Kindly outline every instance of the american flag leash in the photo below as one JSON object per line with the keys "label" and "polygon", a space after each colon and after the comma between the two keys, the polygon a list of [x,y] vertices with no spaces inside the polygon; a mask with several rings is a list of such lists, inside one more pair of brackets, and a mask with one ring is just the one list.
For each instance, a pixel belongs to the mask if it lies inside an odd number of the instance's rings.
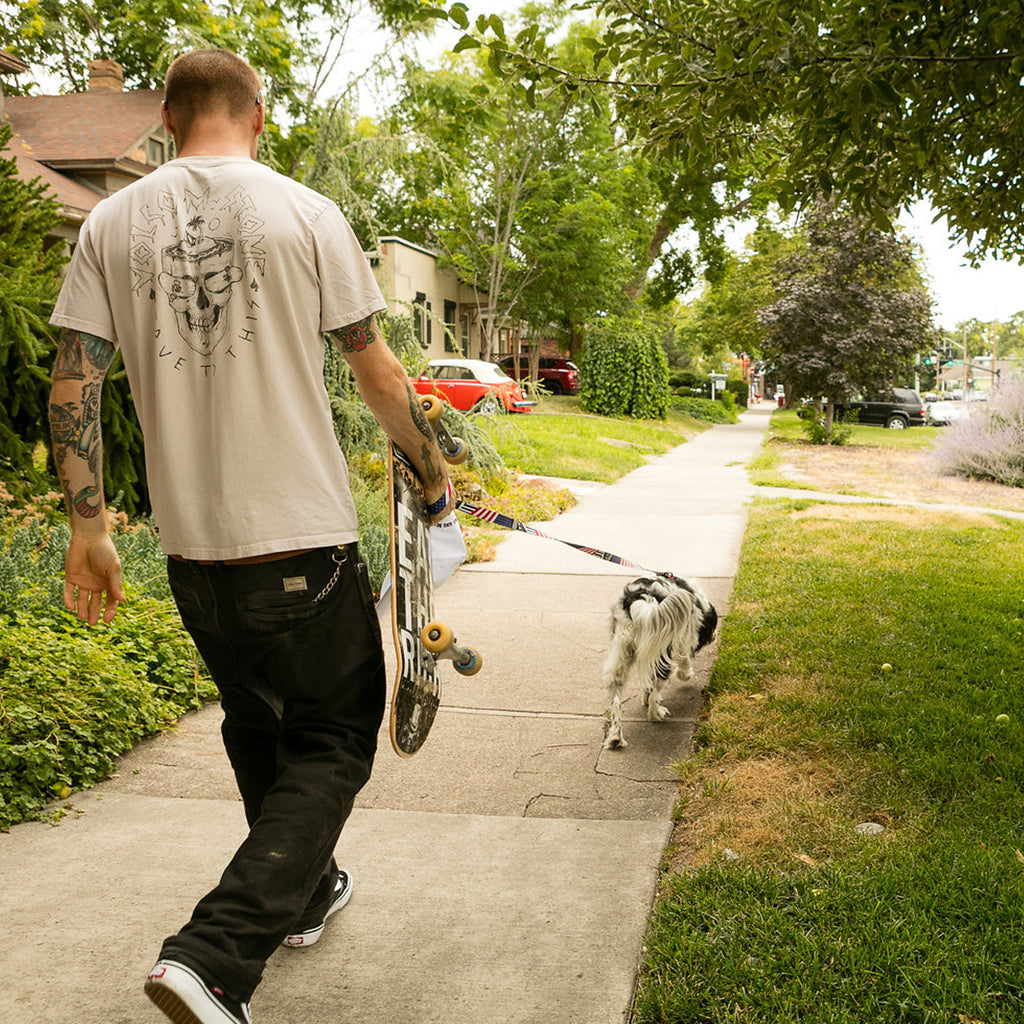
{"label": "american flag leash", "polygon": [[523,522],[498,512],[467,501],[463,499],[456,499],[455,509],[478,520],[507,529],[557,542],[602,560],[653,575],[674,578],[674,574],[651,570],[628,559],[596,548],[575,543],[551,536]]}

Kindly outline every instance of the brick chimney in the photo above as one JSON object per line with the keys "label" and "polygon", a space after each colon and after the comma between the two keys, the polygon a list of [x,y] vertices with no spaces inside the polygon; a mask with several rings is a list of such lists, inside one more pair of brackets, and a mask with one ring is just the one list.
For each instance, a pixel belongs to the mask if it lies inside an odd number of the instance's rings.
{"label": "brick chimney", "polygon": [[124,75],[122,66],[115,61],[106,59],[90,60],[88,66],[89,83],[88,87],[89,91],[123,91],[124,83]]}

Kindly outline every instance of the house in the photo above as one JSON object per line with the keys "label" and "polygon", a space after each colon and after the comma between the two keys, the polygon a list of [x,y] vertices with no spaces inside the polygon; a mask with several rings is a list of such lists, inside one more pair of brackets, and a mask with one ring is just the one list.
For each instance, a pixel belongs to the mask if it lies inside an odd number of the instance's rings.
{"label": "house", "polygon": [[[412,315],[414,335],[428,358],[440,358],[448,355],[475,358],[481,358],[485,319],[490,313],[487,293],[461,279],[454,268],[439,266],[438,254],[425,247],[394,236],[380,238],[378,250],[368,254],[375,277],[393,315]],[[498,337],[499,351],[492,351],[491,360],[511,351],[511,331],[503,328]]]}
{"label": "house", "polygon": [[[162,92],[150,90],[125,92],[121,65],[107,59],[89,62],[89,91],[55,96],[6,96],[0,100],[0,115],[10,122],[13,133],[9,149],[24,180],[40,179],[60,204],[62,219],[54,234],[72,246],[83,220],[102,198],[148,173],[171,157],[173,145],[161,122]],[[27,65],[10,54],[0,54],[0,78],[25,72]]]}

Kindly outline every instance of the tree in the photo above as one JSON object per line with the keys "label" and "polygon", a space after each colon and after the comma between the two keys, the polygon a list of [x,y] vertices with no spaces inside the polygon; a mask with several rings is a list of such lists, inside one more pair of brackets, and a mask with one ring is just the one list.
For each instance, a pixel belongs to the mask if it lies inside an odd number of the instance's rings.
{"label": "tree", "polygon": [[758,314],[765,332],[764,353],[791,396],[812,396],[818,404],[826,398],[825,435],[830,440],[835,407],[859,392],[881,392],[909,376],[914,355],[926,349],[933,339],[931,303],[916,267],[912,245],[890,233],[868,228],[851,214],[838,214],[821,204],[806,217],[807,249],[782,259],[777,266],[776,287],[781,297]]}
{"label": "tree", "polygon": [[19,178],[15,159],[5,154],[12,133],[9,125],[0,121],[0,368],[0,457],[20,476],[34,478],[33,449],[38,442],[45,439],[49,388],[49,370],[55,350],[54,336],[47,322],[59,289],[61,268],[66,260],[61,246],[47,246],[46,236],[59,220],[58,206],[37,179],[27,183]]}
{"label": "tree", "polygon": [[716,281],[707,285],[700,296],[689,305],[681,332],[683,348],[699,351],[709,357],[744,352],[753,359],[759,359],[762,352],[764,329],[758,318],[759,310],[770,305],[778,297],[774,281],[776,264],[783,256],[804,248],[806,243],[802,235],[785,232],[763,223],[746,239],[744,253],[728,255],[723,270]]}
{"label": "tree", "polygon": [[697,167],[711,159],[721,165],[746,166],[749,181],[762,183],[786,211],[831,194],[877,226],[887,227],[897,208],[925,195],[948,219],[953,235],[972,243],[974,253],[1024,259],[1024,108],[1019,99],[1024,66],[1024,24],[1019,3],[1008,0],[953,0],[937,5],[914,0],[894,6],[889,0],[831,0],[827,3],[786,0],[729,0],[710,4],[687,0],[596,0],[590,7],[607,20],[588,62],[560,62],[531,24],[511,38],[498,18],[478,19],[473,39],[491,47],[494,66],[528,89],[552,82],[575,95],[595,89],[614,89],[620,123],[662,158]]}
{"label": "tree", "polygon": [[377,54],[361,54],[360,60],[346,65],[342,60],[353,33],[371,24],[387,33],[389,40],[428,30],[420,0],[237,0],[230,4],[212,4],[199,0],[0,0],[0,47],[58,74],[64,89],[82,92],[87,86],[89,60],[111,58],[123,66],[126,88],[159,89],[169,62],[180,53],[199,47],[227,48],[240,54],[257,70],[263,81],[268,124],[261,142],[261,155],[287,174],[293,174],[302,161],[305,149],[316,141],[324,93],[348,94],[381,64],[389,67],[393,48],[384,45]]}
{"label": "tree", "polygon": [[387,131],[406,138],[407,161],[394,163],[395,177],[385,202],[406,226],[402,234],[438,248],[447,264],[489,296],[489,307],[480,311],[484,325],[483,358],[496,351],[498,330],[528,322],[536,333],[558,332],[571,349],[578,350],[582,327],[596,311],[610,312],[629,301],[627,293],[644,253],[655,212],[646,171],[612,133],[606,109],[538,96],[528,98],[490,71],[485,61],[454,57],[442,68],[433,71],[409,64],[403,94]]}

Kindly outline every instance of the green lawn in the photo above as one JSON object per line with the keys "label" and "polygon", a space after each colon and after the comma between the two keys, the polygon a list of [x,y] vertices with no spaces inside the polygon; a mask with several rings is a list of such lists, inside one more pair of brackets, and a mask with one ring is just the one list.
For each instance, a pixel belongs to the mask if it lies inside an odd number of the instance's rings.
{"label": "green lawn", "polygon": [[610,419],[581,413],[576,398],[543,396],[537,409],[529,414],[493,417],[484,427],[508,468],[520,473],[609,483],[644,464],[649,457],[665,453],[710,426],[671,410],[667,421],[640,421],[628,419]]}
{"label": "green lawn", "polygon": [[[891,430],[880,426],[849,423],[842,426],[850,430],[848,445],[921,449],[930,447],[943,429],[933,426],[914,426],[901,430]],[[782,410],[772,415],[769,437],[784,441],[803,442],[808,439],[804,429],[805,421],[798,417],[796,410]]]}
{"label": "green lawn", "polygon": [[[1024,666],[1024,523],[1001,519],[787,501],[760,503],[753,509],[711,683],[709,711],[692,758],[680,767],[683,786],[673,870],[667,871],[647,941],[636,1022],[763,1024],[894,1022],[1001,1024],[1024,1021],[1024,973],[1020,968],[1024,921],[1024,716],[1020,690]],[[858,824],[881,825],[880,835],[861,835]]]}

